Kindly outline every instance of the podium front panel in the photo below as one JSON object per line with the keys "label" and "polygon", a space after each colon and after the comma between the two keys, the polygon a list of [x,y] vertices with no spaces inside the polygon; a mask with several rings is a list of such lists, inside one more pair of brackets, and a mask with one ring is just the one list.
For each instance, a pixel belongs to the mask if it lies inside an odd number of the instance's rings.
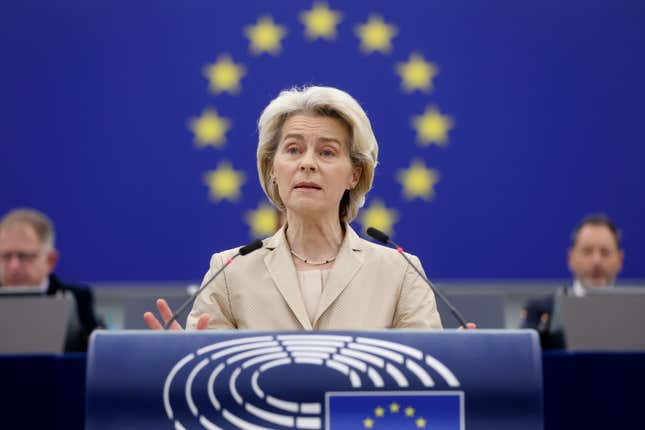
{"label": "podium front panel", "polygon": [[458,430],[519,429],[543,429],[541,353],[535,331],[452,331],[393,330],[360,332],[254,332],[248,331],[165,332],[142,331],[94,332],[88,357],[87,402],[87,429],[210,429],[406,429]]}

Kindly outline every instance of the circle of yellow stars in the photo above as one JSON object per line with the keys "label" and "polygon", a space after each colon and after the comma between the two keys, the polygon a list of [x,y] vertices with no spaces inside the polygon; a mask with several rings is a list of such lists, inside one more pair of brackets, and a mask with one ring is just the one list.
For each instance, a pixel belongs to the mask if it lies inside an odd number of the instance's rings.
{"label": "circle of yellow stars", "polygon": [[203,74],[209,81],[209,91],[218,94],[225,92],[232,94],[237,94],[241,90],[240,81],[242,77],[246,74],[246,69],[243,65],[235,63],[229,54],[219,55],[215,63],[206,65],[203,69]]}
{"label": "circle of yellow stars", "polygon": [[210,145],[217,147],[221,147],[226,140],[226,132],[231,128],[231,123],[229,119],[219,116],[216,110],[212,108],[206,108],[203,112],[200,117],[190,119],[189,126],[194,135],[194,142],[199,147],[204,147]]}
{"label": "circle of yellow stars", "polygon": [[235,201],[239,199],[240,195],[240,189],[245,180],[245,176],[243,172],[234,170],[230,162],[224,161],[219,163],[215,170],[206,172],[203,179],[210,189],[210,196],[216,203],[226,198],[230,201]]}
{"label": "circle of yellow stars", "polygon": [[422,160],[413,160],[408,169],[400,169],[398,172],[398,180],[402,185],[405,198],[409,200],[419,197],[425,200],[430,200],[434,195],[434,186],[439,180],[439,172],[433,169],[428,169]]}
{"label": "circle of yellow stars", "polygon": [[388,24],[378,15],[371,15],[368,19],[367,23],[358,25],[355,28],[355,34],[361,39],[360,50],[367,54],[374,52],[380,52],[387,55],[392,49],[392,38],[396,35],[398,30],[395,26]]}
{"label": "circle of yellow stars", "polygon": [[300,14],[300,20],[305,27],[305,35],[308,39],[313,40],[320,38],[331,40],[336,38],[337,34],[336,28],[342,18],[342,14],[339,12],[331,10],[326,3],[315,2],[311,10],[302,12]]}
{"label": "circle of yellow stars", "polygon": [[448,139],[448,132],[453,126],[453,120],[448,116],[443,116],[435,106],[430,106],[425,109],[423,114],[413,117],[412,124],[417,133],[417,140],[421,145],[426,146],[434,143],[440,146],[446,146]]}
{"label": "circle of yellow stars", "polygon": [[245,218],[247,223],[251,228],[251,235],[254,237],[264,237],[272,235],[279,226],[279,218],[277,210],[270,204],[263,202],[258,205],[256,209],[246,212]]}
{"label": "circle of yellow stars", "polygon": [[245,27],[244,33],[250,41],[250,51],[256,55],[265,52],[276,55],[281,51],[281,41],[286,36],[287,32],[285,27],[274,23],[272,17],[267,15],[267,16],[260,17],[255,25]]}
{"label": "circle of yellow stars", "polygon": [[359,212],[359,223],[366,228],[370,226],[389,234],[393,234],[393,225],[399,220],[398,212],[394,209],[389,209],[384,205],[380,199],[373,199],[369,207]]}
{"label": "circle of yellow stars", "polygon": [[[399,414],[401,409],[400,405],[393,401],[386,409],[380,406],[376,407],[373,412],[373,416],[367,417],[363,420],[363,427],[367,429],[373,429],[379,418],[385,418],[386,413],[393,414]],[[405,417],[413,420],[416,427],[420,429],[426,428],[427,422],[423,417],[415,416],[416,412],[412,406],[409,406],[403,409],[403,413]]]}
{"label": "circle of yellow stars", "polygon": [[432,80],[439,72],[438,68],[435,64],[426,61],[422,55],[416,53],[412,53],[407,62],[397,64],[396,70],[402,80],[402,86],[404,90],[409,93],[415,90],[419,90],[425,92],[430,92],[433,88]]}
{"label": "circle of yellow stars", "polygon": [[[224,93],[237,96],[242,90],[242,80],[247,74],[247,68],[244,64],[236,62],[230,54],[224,53],[216,57],[215,62],[204,65],[202,72],[208,83],[208,91],[217,96]],[[393,50],[393,41],[398,33],[398,28],[378,14],[371,13],[365,22],[355,25],[352,30],[359,40],[358,49],[365,55],[377,53],[388,56]],[[267,54],[277,56],[282,52],[282,44],[289,32],[286,26],[276,22],[271,15],[262,15],[254,23],[244,26],[242,32],[249,42],[249,50],[252,55]],[[299,12],[299,20],[304,27],[304,36],[308,41],[323,40],[331,42],[337,39],[339,25],[343,20],[343,13],[330,7],[327,2],[315,1],[310,9]],[[407,60],[396,64],[394,70],[400,79],[402,92],[407,93],[415,92],[430,93],[434,88],[434,80],[439,73],[439,67],[417,52],[411,52]],[[408,168],[398,169],[395,179],[401,184],[403,197],[407,200],[419,199],[430,202],[435,195],[435,187],[440,178],[439,172],[426,166],[422,160],[414,159]],[[422,147],[433,145],[443,147],[447,145],[449,132],[454,126],[453,118],[441,113],[437,106],[427,106],[423,113],[411,117],[410,124],[416,133],[417,144]],[[231,120],[219,114],[215,108],[209,107],[198,117],[191,118],[188,122],[188,127],[194,136],[194,143],[199,148],[210,147],[221,149],[226,141],[226,135],[232,128]],[[215,202],[226,200],[234,202],[240,198],[242,185],[246,182],[244,172],[234,168],[230,162],[225,161],[218,164],[215,170],[204,173],[204,183],[208,186],[210,198]],[[363,227],[372,226],[389,234],[393,234],[393,227],[399,219],[399,214],[395,209],[387,207],[380,198],[374,198],[359,214],[359,222]],[[271,206],[264,202],[245,214],[245,220],[250,227],[252,237],[262,237],[272,234],[278,226],[278,212]]]}

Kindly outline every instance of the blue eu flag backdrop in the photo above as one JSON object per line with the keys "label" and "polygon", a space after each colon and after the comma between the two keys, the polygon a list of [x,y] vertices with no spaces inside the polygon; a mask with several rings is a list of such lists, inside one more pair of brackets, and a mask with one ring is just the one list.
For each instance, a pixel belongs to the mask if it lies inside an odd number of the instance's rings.
{"label": "blue eu flag backdrop", "polygon": [[2,156],[0,160],[1,213],[17,206],[32,206],[49,213],[57,225],[61,272],[66,278],[95,281],[200,279],[213,252],[272,234],[277,218],[259,187],[255,164],[256,122],[263,108],[283,89],[306,85],[330,85],[346,90],[361,103],[371,120],[381,151],[373,189],[353,226],[360,231],[371,225],[389,233],[421,258],[430,276],[443,279],[566,278],[565,252],[572,226],[587,212],[608,212],[623,229],[627,254],[624,278],[645,278],[644,268],[635,263],[644,259],[645,178],[642,119],[645,115],[644,5],[638,1],[546,1],[535,3],[496,0],[492,2],[382,1],[216,2],[211,0],[108,2],[22,0],[3,2],[1,12],[3,66],[0,70]]}

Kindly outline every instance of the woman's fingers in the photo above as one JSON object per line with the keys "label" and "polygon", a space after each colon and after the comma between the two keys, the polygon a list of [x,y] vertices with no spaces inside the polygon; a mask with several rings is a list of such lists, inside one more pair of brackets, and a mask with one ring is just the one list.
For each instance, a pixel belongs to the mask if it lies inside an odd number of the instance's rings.
{"label": "woman's fingers", "polygon": [[153,313],[149,312],[144,312],[143,317],[146,323],[150,329],[155,330],[162,330],[163,328],[162,324],[160,323]]}
{"label": "woman's fingers", "polygon": [[[466,323],[466,329],[477,329],[477,327],[476,323],[471,322],[467,322],[469,323]],[[463,330],[464,328],[463,326],[459,326],[458,329],[459,330]]]}
{"label": "woman's fingers", "polygon": [[[159,299],[156,301],[156,305],[159,312],[164,323],[168,322],[172,317],[172,310],[164,299]],[[159,321],[153,313],[149,312],[145,312],[143,316],[144,319],[149,328],[153,330],[163,330],[164,325]],[[183,330],[182,326],[175,320],[169,327],[170,330]],[[206,320],[206,325],[208,322]]]}
{"label": "woman's fingers", "polygon": [[169,306],[167,302],[163,299],[161,298],[156,301],[156,305],[159,312],[165,324],[172,316],[172,311]]}
{"label": "woman's fingers", "polygon": [[199,318],[195,327],[199,330],[203,330],[208,328],[209,316],[208,314],[202,314]]}

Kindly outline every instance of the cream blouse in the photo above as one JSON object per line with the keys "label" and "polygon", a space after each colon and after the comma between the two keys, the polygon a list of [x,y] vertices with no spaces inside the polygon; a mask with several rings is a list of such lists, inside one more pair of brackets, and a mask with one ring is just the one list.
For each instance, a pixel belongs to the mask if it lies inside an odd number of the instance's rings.
{"label": "cream blouse", "polygon": [[322,270],[316,269],[314,270],[298,270],[299,284],[301,294],[309,319],[313,323],[324,286],[326,282],[331,269],[324,269]]}

